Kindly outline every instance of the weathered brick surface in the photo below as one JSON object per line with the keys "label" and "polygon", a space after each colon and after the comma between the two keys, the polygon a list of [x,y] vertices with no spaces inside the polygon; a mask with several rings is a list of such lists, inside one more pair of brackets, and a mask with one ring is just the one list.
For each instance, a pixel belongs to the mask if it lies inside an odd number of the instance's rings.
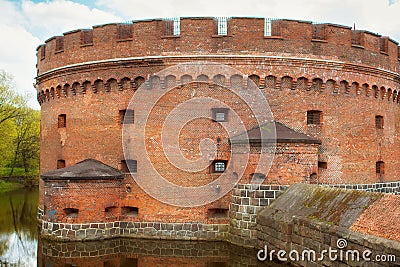
{"label": "weathered brick surface", "polygon": [[[247,86],[248,76],[256,82],[268,101],[276,120],[300,132],[314,136],[322,140],[322,145],[282,144],[278,145],[276,157],[266,183],[288,184],[304,181],[313,173],[318,173],[318,182],[339,184],[374,183],[379,181],[375,170],[375,162],[385,161],[384,181],[397,181],[400,173],[399,153],[394,148],[398,147],[399,109],[398,100],[399,82],[398,46],[389,39],[387,52],[381,54],[379,44],[382,37],[366,32],[361,33],[361,46],[351,46],[352,33],[351,28],[327,24],[325,41],[312,40],[312,24],[307,22],[281,20],[281,38],[264,37],[263,19],[234,18],[229,21],[227,36],[214,36],[214,20],[186,18],[181,20],[181,33],[179,37],[163,37],[163,21],[157,20],[135,22],[132,26],[133,40],[116,40],[117,25],[112,24],[93,27],[93,45],[81,45],[81,31],[75,31],[64,34],[64,50],[55,52],[56,39],[50,39],[38,49],[38,68],[37,87],[42,116],[41,131],[41,173],[56,169],[58,160],[63,158],[68,166],[88,158],[94,158],[120,170],[123,157],[119,110],[125,109],[141,82],[161,70],[180,63],[195,61],[212,61],[234,67],[244,74],[242,85]],[[139,215],[133,221],[187,222],[217,223],[207,216],[207,208],[228,208],[229,195],[215,203],[193,208],[178,208],[161,203],[146,194],[128,175],[124,181],[119,196],[113,191],[108,195],[116,197],[108,201],[124,206],[138,207]],[[198,151],[198,142],[187,142],[198,138],[224,136],[224,131],[216,124],[201,119],[190,123],[183,128],[180,144],[187,152],[186,156],[195,158]],[[216,178],[215,174],[205,172],[187,175],[167,164],[158,147],[154,146],[149,155],[162,172],[172,181],[182,185],[202,185]],[[231,104],[236,100],[228,95],[224,95],[219,86],[208,87],[194,83],[179,87],[159,102],[173,106],[188,98],[195,87],[198,93],[205,97],[218,94],[223,101]],[[306,123],[306,110],[322,110],[321,126],[311,126]],[[241,183],[247,183],[254,170],[253,164],[258,156],[253,153]],[[40,181],[40,207],[46,215],[43,181]],[[384,116],[384,127],[381,131],[375,128],[375,115]],[[66,114],[66,128],[57,128],[58,114]],[[170,109],[164,105],[165,109],[154,110],[161,121]],[[162,90],[168,83],[165,77],[160,77],[159,87],[150,90]],[[156,119],[151,125],[152,133],[160,132],[161,126]],[[317,170],[317,160],[327,162],[327,170]],[[71,201],[54,195],[54,200],[65,206]],[[70,194],[70,198],[84,205],[84,197]],[[102,212],[94,211],[81,219],[85,221]],[[176,84],[180,84],[185,73],[180,73],[176,78]],[[230,86],[230,77],[226,76],[223,85]],[[228,223],[227,217],[224,222],[218,218],[218,223]],[[45,56],[40,57],[45,46]],[[251,118],[244,123],[251,125]],[[96,204],[93,208],[104,209]],[[204,73],[197,73],[193,79]],[[226,153],[231,147],[225,146]],[[241,110],[240,103],[235,107]]]}

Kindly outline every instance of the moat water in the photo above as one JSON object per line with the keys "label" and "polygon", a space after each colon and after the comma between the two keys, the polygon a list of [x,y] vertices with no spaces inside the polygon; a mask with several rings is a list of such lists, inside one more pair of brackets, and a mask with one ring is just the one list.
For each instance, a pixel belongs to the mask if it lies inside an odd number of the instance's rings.
{"label": "moat water", "polygon": [[0,267],[23,267],[56,267],[91,266],[102,267],[129,267],[142,266],[146,267],[177,266],[215,267],[234,266],[281,266],[286,265],[269,262],[261,262],[256,259],[257,251],[253,249],[247,249],[222,242],[174,241],[168,241],[137,239],[116,239],[92,242],[51,242],[38,238],[38,225],[36,220],[38,196],[38,190],[30,190],[23,189],[0,194]]}

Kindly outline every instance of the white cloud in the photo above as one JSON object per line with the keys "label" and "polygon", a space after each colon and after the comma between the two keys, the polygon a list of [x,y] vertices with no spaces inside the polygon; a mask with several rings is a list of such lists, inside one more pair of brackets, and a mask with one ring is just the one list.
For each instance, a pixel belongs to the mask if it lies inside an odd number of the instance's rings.
{"label": "white cloud", "polygon": [[64,32],[80,28],[90,27],[97,24],[108,23],[114,21],[121,21],[122,19],[112,14],[95,8],[91,9],[84,5],[64,0],[58,0],[50,2],[35,3],[32,1],[13,2],[4,0],[0,0],[0,34],[2,37],[0,44],[0,69],[4,69],[14,77],[15,87],[18,92],[24,95],[29,95],[29,105],[34,108],[40,108],[36,100],[36,92],[33,87],[34,79],[36,75],[36,47],[47,39],[55,35],[60,35]]}

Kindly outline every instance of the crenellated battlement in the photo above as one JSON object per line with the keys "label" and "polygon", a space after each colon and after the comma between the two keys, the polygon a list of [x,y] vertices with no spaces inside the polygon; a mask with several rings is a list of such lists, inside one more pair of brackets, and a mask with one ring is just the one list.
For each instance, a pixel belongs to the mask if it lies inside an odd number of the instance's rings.
{"label": "crenellated battlement", "polygon": [[96,61],[133,57],[175,55],[277,55],[295,55],[299,57],[303,56],[309,58],[337,60],[371,66],[396,72],[400,69],[398,43],[388,37],[379,35],[368,31],[354,30],[350,27],[332,24],[320,24],[304,21],[281,19],[247,18],[216,18],[207,17],[201,18],[157,19],[99,25],[95,26],[91,29],[74,30],[51,38],[37,48],[38,68],[38,76],[64,66]]}

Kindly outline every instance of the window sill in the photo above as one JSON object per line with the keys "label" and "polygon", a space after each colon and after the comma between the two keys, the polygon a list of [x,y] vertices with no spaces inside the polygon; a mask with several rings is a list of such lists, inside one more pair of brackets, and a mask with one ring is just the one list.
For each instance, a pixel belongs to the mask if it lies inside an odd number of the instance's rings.
{"label": "window sill", "polygon": [[272,39],[283,40],[283,37],[281,36],[264,36],[264,39]]}
{"label": "window sill", "polygon": [[93,46],[93,43],[87,43],[89,44],[84,44],[80,45],[80,47],[84,47]]}
{"label": "window sill", "polygon": [[323,39],[313,39],[310,41],[315,42],[324,43],[328,43],[328,41]]}
{"label": "window sill", "polygon": [[122,42],[133,41],[133,38],[126,38],[124,39],[118,39],[115,41],[119,42]]}
{"label": "window sill", "polygon": [[171,39],[180,38],[180,35],[165,35],[160,38],[164,39]]}
{"label": "window sill", "polygon": [[351,46],[355,48],[364,49],[365,49],[364,46],[360,45],[352,44]]}

